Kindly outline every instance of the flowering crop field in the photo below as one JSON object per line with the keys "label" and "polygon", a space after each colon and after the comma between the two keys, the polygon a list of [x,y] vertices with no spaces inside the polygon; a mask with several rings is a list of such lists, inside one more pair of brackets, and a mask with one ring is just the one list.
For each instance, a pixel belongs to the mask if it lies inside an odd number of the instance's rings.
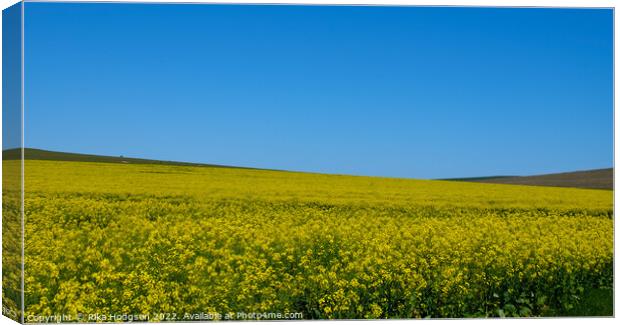
{"label": "flowering crop field", "polygon": [[612,286],[613,242],[613,191],[331,175],[246,169],[137,164],[42,161],[26,161],[25,240],[25,315],[116,313],[165,315],[157,320],[189,320],[185,317],[199,313],[258,312],[302,313],[304,319],[531,316],[569,314],[588,290]]}

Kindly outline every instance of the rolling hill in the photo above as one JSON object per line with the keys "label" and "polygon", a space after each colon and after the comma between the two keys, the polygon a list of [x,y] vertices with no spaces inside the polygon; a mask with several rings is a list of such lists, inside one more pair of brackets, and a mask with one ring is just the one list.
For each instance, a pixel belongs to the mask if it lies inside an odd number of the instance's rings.
{"label": "rolling hill", "polygon": [[613,177],[614,173],[613,168],[608,168],[604,169],[600,169],[580,171],[528,176],[499,176],[471,178],[449,179],[455,181],[462,181],[486,183],[522,185],[543,186],[566,187],[613,190],[614,181]]}
{"label": "rolling hill", "polygon": [[[243,168],[244,169],[257,169],[257,168],[230,166],[211,164],[194,163],[171,161],[134,158],[119,156],[110,156],[61,152],[29,148],[25,148],[24,157],[28,160],[42,160],[65,161],[88,162],[116,163],[131,164],[148,164],[169,165],[184,166],[207,167]],[[3,160],[15,160],[20,158],[21,154],[19,149],[9,149],[7,150],[3,150]]]}
{"label": "rolling hill", "polygon": [[[494,176],[467,178],[459,178],[445,179],[443,180],[486,183],[540,186],[565,187],[613,190],[613,168],[600,169],[529,176]],[[136,158],[132,158],[120,156],[109,156],[61,152],[29,148],[25,148],[25,158],[31,160],[75,161],[80,162],[98,162],[132,164],[149,164],[166,165],[208,167],[238,168],[247,169],[258,169],[260,168],[243,167],[198,163],[194,163]],[[3,150],[3,160],[12,160],[21,158],[19,149]]]}

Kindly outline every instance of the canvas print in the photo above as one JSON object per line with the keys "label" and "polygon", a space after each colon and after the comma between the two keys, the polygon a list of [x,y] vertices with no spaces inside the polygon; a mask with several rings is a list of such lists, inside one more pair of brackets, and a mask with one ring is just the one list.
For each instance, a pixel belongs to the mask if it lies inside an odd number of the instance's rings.
{"label": "canvas print", "polygon": [[70,322],[365,319],[613,316],[613,165],[613,8],[513,8],[457,7],[25,2],[3,10],[3,61],[2,314],[21,323]]}

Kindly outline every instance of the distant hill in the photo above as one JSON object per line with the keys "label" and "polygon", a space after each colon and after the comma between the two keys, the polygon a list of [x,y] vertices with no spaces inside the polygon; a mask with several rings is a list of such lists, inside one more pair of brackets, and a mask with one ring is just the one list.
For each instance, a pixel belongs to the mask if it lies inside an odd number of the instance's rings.
{"label": "distant hill", "polygon": [[529,176],[497,176],[470,178],[448,179],[454,181],[462,181],[486,183],[508,184],[521,185],[544,186],[566,187],[613,190],[613,168],[608,168],[604,169],[600,169],[580,171]]}
{"label": "distant hill", "polygon": [[[108,156],[72,153],[52,151],[29,148],[25,148],[24,156],[26,160],[43,160],[66,161],[94,162],[111,163],[138,164],[156,164],[171,165],[186,166],[209,167],[241,168],[246,169],[257,169],[253,168],[230,166],[209,164],[193,163],[170,161],[133,158],[118,156]],[[10,149],[8,150],[3,150],[3,160],[13,160],[20,159],[21,153],[19,149]]]}

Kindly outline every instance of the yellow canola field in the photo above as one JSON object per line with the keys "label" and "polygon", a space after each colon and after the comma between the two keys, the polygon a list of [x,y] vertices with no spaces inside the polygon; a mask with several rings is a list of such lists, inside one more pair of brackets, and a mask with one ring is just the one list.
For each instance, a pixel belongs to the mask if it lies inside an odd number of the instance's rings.
{"label": "yellow canola field", "polygon": [[329,175],[245,169],[154,165],[40,161],[26,161],[25,244],[25,315],[80,314],[151,314],[151,320],[184,320],[189,313],[302,313],[304,318],[382,318],[504,316],[531,316],[569,312],[588,289],[611,286],[613,253],[613,192],[609,191]]}

